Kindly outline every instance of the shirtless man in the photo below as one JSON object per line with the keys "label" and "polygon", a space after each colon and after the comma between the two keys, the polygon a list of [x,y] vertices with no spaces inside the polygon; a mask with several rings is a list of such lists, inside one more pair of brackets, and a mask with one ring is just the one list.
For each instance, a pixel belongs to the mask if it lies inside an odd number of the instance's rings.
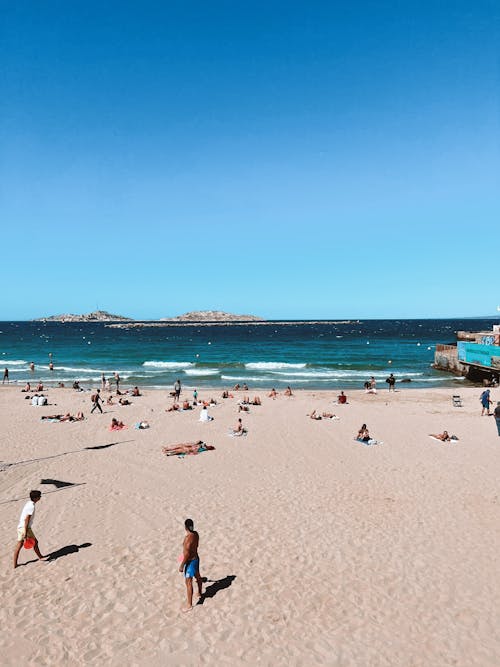
{"label": "shirtless man", "polygon": [[194,529],[194,525],[193,520],[188,518],[185,522],[186,535],[183,544],[183,558],[179,568],[179,572],[183,573],[185,579],[187,594],[187,605],[182,608],[182,612],[187,612],[192,610],[193,590],[193,577],[196,578],[198,589],[198,597],[201,598],[202,594],[202,580],[199,570],[199,558],[198,553],[199,535]]}

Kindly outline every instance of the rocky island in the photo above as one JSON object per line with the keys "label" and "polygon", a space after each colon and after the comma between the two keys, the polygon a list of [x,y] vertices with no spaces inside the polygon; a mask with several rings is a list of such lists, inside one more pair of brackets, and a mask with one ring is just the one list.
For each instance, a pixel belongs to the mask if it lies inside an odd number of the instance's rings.
{"label": "rocky island", "polygon": [[64,314],[35,319],[34,321],[45,322],[114,322],[119,321],[126,322],[130,322],[131,318],[119,315],[109,313],[109,312],[101,310],[97,310],[90,313],[77,315],[78,314]]}
{"label": "rocky island", "polygon": [[221,311],[208,310],[206,311],[193,311],[171,318],[162,318],[158,321],[150,322],[145,321],[139,322],[130,322],[106,325],[113,328],[124,328],[129,329],[133,328],[154,327],[181,326],[186,324],[209,325],[219,325],[242,324],[253,323],[255,324],[266,323],[266,320],[257,316],[244,314],[244,315],[233,314]]}
{"label": "rocky island", "polygon": [[241,315],[228,313],[223,311],[205,310],[207,311],[192,311],[173,318],[161,318],[161,322],[211,322],[243,322],[264,321],[263,318],[257,316],[245,314]]}

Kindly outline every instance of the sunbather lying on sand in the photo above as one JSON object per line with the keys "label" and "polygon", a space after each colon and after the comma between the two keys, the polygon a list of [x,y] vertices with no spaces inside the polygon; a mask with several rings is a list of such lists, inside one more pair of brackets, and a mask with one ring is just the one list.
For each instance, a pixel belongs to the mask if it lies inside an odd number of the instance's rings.
{"label": "sunbather lying on sand", "polygon": [[40,420],[58,421],[63,422],[67,422],[80,421],[84,420],[84,416],[82,412],[78,412],[76,416],[71,415],[69,412],[64,415],[52,415],[42,416]]}
{"label": "sunbather lying on sand", "polygon": [[126,427],[123,422],[119,421],[115,418],[112,418],[112,421],[110,426],[110,430],[120,430],[126,428]]}
{"label": "sunbather lying on sand", "polygon": [[180,408],[179,404],[175,403],[171,406],[171,407],[166,409],[165,411],[169,412],[174,411],[178,411]]}
{"label": "sunbather lying on sand", "polygon": [[458,440],[458,437],[454,435],[450,436],[446,430],[441,434],[430,434],[430,438],[431,437],[444,442],[454,441]]}
{"label": "sunbather lying on sand", "polygon": [[195,443],[183,443],[176,445],[170,446],[166,446],[162,448],[162,452],[167,456],[182,455],[196,455],[196,454],[215,449],[215,446],[207,445],[201,440]]}
{"label": "sunbather lying on sand", "polygon": [[313,410],[308,416],[311,418],[309,419],[317,420],[321,420],[322,418],[322,416],[318,414],[317,414],[316,410]]}
{"label": "sunbather lying on sand", "polygon": [[322,418],[327,419],[337,420],[339,419],[335,414],[326,412],[323,412],[322,414]]}

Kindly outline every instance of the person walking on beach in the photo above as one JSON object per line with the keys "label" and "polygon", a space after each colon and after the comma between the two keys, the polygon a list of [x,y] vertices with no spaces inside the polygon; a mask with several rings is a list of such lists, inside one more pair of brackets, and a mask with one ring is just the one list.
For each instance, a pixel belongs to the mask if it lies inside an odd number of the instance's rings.
{"label": "person walking on beach", "polygon": [[481,416],[483,416],[486,409],[487,413],[487,416],[490,416],[490,406],[493,402],[490,397],[490,391],[491,390],[488,389],[484,390],[480,397],[482,408]]}
{"label": "person walking on beach", "polygon": [[115,371],[114,375],[116,386],[116,391],[117,395],[120,395],[119,385],[120,383],[120,377],[117,371],[116,373]]}
{"label": "person walking on beach", "polygon": [[498,432],[499,437],[500,435],[500,401],[498,401],[496,406],[494,410],[494,415]]}
{"label": "person walking on beach", "polygon": [[30,500],[25,503],[19,521],[17,531],[17,542],[14,554],[14,568],[18,567],[18,559],[20,551],[26,538],[31,538],[34,542],[34,550],[40,561],[45,558],[39,550],[38,541],[31,528],[35,517],[35,505],[41,498],[41,492],[37,490],[32,490],[30,493]]}
{"label": "person walking on beach", "polygon": [[177,402],[178,401],[181,393],[181,383],[179,379],[177,379],[174,385],[174,398]]}
{"label": "person walking on beach", "polygon": [[199,569],[199,557],[198,553],[199,535],[194,529],[194,525],[193,520],[188,518],[184,522],[186,533],[183,543],[183,549],[182,560],[179,567],[179,572],[183,573],[185,578],[187,597],[187,605],[181,608],[184,613],[192,610],[193,590],[193,578],[196,578],[198,590],[198,597],[202,598],[202,580]]}
{"label": "person walking on beach", "polygon": [[101,390],[97,389],[95,395],[94,393],[91,397],[91,401],[93,405],[92,410],[91,408],[91,413],[93,413],[95,409],[98,409],[101,413],[102,415],[103,411],[101,405],[101,400],[100,391]]}
{"label": "person walking on beach", "polygon": [[389,377],[386,380],[387,385],[388,383],[388,391],[395,391],[395,386],[396,380],[392,372]]}
{"label": "person walking on beach", "polygon": [[102,373],[101,380],[101,390],[104,391],[106,386],[106,378],[104,373]]}
{"label": "person walking on beach", "polygon": [[3,384],[7,381],[8,384],[9,382],[9,371],[7,367],[4,369],[3,380],[2,384]]}

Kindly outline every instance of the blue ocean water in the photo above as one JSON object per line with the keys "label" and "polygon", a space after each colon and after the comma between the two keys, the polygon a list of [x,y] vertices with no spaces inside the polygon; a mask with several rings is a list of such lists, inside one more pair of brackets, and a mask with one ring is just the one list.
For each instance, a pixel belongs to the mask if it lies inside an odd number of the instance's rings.
{"label": "blue ocean water", "polygon": [[[456,330],[491,330],[492,319],[439,320],[368,320],[356,322],[303,322],[230,325],[204,325],[188,324],[126,329],[110,327],[102,323],[0,322],[0,365],[8,367],[11,381],[21,383],[32,380],[49,383],[81,381],[82,386],[97,385],[103,372],[108,377],[118,371],[125,385],[170,386],[179,378],[186,387],[230,387],[237,383],[247,383],[250,388],[285,387],[317,389],[361,388],[365,380],[373,375],[381,383],[392,371],[398,380],[411,380],[411,387],[456,386],[467,381],[431,368],[436,344],[456,342]],[[54,363],[54,371],[49,371],[49,359]],[[30,361],[35,363],[34,373],[29,370]]]}

